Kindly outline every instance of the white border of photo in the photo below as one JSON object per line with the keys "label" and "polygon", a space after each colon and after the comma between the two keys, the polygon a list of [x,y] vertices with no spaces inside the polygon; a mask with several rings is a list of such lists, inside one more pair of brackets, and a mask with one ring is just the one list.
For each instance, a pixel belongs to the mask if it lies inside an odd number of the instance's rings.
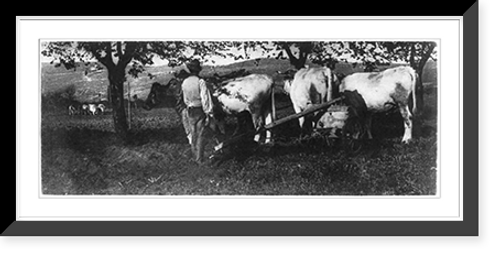
{"label": "white border of photo", "polygon": [[[462,17],[452,17],[425,19],[407,17],[375,18],[347,18],[331,17],[262,19],[222,18],[149,18],[131,20],[127,17],[108,19],[61,18],[53,19],[22,18],[18,29],[16,106],[17,148],[17,220],[249,220],[462,220],[463,211],[462,166],[462,88]],[[243,196],[44,196],[40,190],[40,108],[39,103],[40,81],[40,43],[42,39],[53,40],[112,40],[117,39],[140,40],[170,40],[174,39],[217,40],[388,40],[396,41],[431,40],[438,41],[438,95],[439,99],[438,130],[438,175],[437,194],[433,196]]]}

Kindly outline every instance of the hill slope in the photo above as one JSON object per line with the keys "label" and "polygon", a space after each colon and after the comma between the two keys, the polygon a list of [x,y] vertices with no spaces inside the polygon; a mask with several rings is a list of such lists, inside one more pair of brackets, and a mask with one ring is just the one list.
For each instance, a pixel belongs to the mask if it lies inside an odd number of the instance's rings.
{"label": "hill slope", "polygon": [[[75,70],[67,70],[62,67],[56,67],[47,63],[42,63],[41,76],[41,87],[42,95],[53,94],[60,94],[65,92],[71,88],[75,88],[75,100],[82,102],[91,102],[106,98],[108,81],[106,69],[96,72],[86,73],[86,67],[82,65],[78,66]],[[172,77],[171,72],[180,68],[172,68],[165,65],[161,66],[152,66],[146,67],[146,72],[140,74],[137,79],[127,75],[125,86],[125,96],[128,96],[128,84],[130,84],[130,92],[131,96],[136,95],[141,99],[145,99],[148,95],[151,84],[155,82],[166,84]],[[215,72],[222,74],[241,69],[245,69],[253,73],[260,73],[273,74],[278,70],[285,70],[291,68],[287,60],[263,59],[258,62],[254,60],[249,60],[222,66],[205,66],[200,76],[209,76]],[[149,78],[148,73],[154,76]]]}
{"label": "hill slope", "polygon": [[[107,98],[107,91],[108,81],[106,69],[93,72],[88,72],[88,67],[81,65],[74,70],[67,70],[62,67],[56,67],[47,63],[42,63],[41,70],[41,91],[43,95],[63,94],[69,90],[74,89],[74,99],[81,102],[96,102]],[[224,74],[241,69],[245,69],[253,73],[263,73],[268,74],[274,77],[277,71],[285,71],[292,68],[288,60],[264,59],[258,60],[247,60],[223,66],[205,66],[202,71],[201,76],[210,76],[214,73]],[[157,82],[165,84],[173,77],[171,72],[180,68],[172,68],[165,65],[161,66],[152,66],[146,67],[146,72],[140,74],[137,79],[127,75],[124,92],[127,99],[128,93],[128,87],[130,87],[130,96],[136,95],[140,99],[146,99],[152,83]],[[429,61],[424,70],[433,72],[424,72],[422,81],[437,85],[437,64],[433,61]],[[362,65],[352,65],[348,63],[338,63],[335,70],[337,72],[341,72],[345,74],[362,71]],[[148,73],[154,76],[149,78]],[[277,80],[281,80],[278,75]]]}

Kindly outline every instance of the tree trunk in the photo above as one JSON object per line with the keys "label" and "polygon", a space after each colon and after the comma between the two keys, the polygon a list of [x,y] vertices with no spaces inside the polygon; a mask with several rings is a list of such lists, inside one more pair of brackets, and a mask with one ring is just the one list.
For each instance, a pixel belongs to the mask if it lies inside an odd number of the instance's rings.
{"label": "tree trunk", "polygon": [[284,48],[289,58],[290,64],[294,66],[297,70],[304,68],[307,60],[307,57],[312,50],[312,45],[310,46],[305,43],[302,43],[299,48],[298,58],[294,56],[291,50],[289,45],[287,44],[284,45]]}
{"label": "tree trunk", "polygon": [[306,59],[302,58],[292,58],[291,60],[290,58],[290,63],[298,70],[299,70],[305,67],[305,65]]}
{"label": "tree trunk", "polygon": [[424,89],[422,81],[423,77],[422,77],[425,65],[429,59],[437,43],[433,42],[424,42],[422,47],[423,51],[422,56],[418,64],[415,64],[416,68],[417,69],[415,69],[418,74],[418,78],[416,87],[417,95],[416,94],[417,100],[417,108],[423,108],[424,104]]}
{"label": "tree trunk", "polygon": [[417,76],[415,92],[411,94],[415,94],[417,103],[413,103],[413,105],[417,104],[417,112],[418,114],[419,110],[423,110],[424,104],[425,106],[424,99],[424,91],[422,81],[422,77],[423,69],[412,63],[410,64],[417,74]]}
{"label": "tree trunk", "polygon": [[417,113],[419,109],[422,110],[424,104],[422,80],[421,81],[422,75],[422,70],[417,62],[416,63],[415,57],[416,53],[415,52],[415,44],[411,43],[410,52],[410,57],[409,59],[411,67],[416,71],[418,77],[416,83],[416,88],[414,93],[416,97],[416,102],[418,103],[414,103],[412,104],[417,106]]}
{"label": "tree trunk", "polygon": [[123,140],[127,140],[128,130],[128,125],[125,106],[124,99],[124,91],[123,87],[125,79],[125,69],[120,69],[119,67],[115,67],[112,69],[108,69],[109,89],[110,94],[109,98],[111,102],[113,119],[115,131],[118,136]]}
{"label": "tree trunk", "polygon": [[419,110],[423,110],[424,104],[424,90],[422,82],[422,79],[423,69],[420,69],[416,70],[417,74],[418,74],[418,78],[416,82],[416,95],[417,113],[418,111]]}

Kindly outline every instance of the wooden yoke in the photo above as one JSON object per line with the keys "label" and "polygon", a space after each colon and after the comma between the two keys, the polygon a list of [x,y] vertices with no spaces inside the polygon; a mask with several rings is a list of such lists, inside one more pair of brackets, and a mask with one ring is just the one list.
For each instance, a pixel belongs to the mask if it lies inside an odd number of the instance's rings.
{"label": "wooden yoke", "polygon": [[226,147],[230,146],[239,142],[244,139],[251,137],[262,132],[266,130],[270,130],[275,127],[288,122],[317,111],[325,109],[338,102],[342,101],[346,97],[342,96],[327,102],[313,106],[299,113],[294,114],[275,121],[262,127],[255,131],[246,133],[244,134],[238,135],[219,144],[213,149],[217,152]]}
{"label": "wooden yoke", "polygon": [[282,124],[299,118],[314,112],[321,110],[326,109],[332,105],[343,100],[344,100],[345,96],[341,96],[330,101],[320,104],[312,106],[301,112],[282,118],[264,126],[264,127],[257,131],[257,133],[259,133],[263,130],[269,130],[277,126]]}

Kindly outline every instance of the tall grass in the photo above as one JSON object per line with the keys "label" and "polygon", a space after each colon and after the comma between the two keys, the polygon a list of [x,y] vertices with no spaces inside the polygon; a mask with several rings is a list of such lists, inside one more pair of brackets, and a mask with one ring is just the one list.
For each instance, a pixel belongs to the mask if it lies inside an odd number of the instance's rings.
{"label": "tall grass", "polygon": [[[161,108],[150,111],[132,108],[131,139],[126,143],[115,137],[111,115],[107,113],[99,116],[71,116],[57,103],[47,102],[47,108],[42,109],[41,137],[42,141],[42,190],[44,194],[69,195],[133,195],[137,194],[160,195],[428,195],[436,195],[437,162],[437,113],[436,66],[430,65],[424,73],[426,109],[418,122],[414,141],[408,145],[400,143],[402,132],[402,118],[396,113],[383,114],[373,119],[374,141],[364,141],[362,150],[355,154],[347,152],[339,141],[325,141],[319,137],[299,138],[299,128],[296,120],[274,129],[275,145],[271,147],[249,144],[233,149],[217,163],[208,163],[200,167],[194,162],[178,116],[172,108]],[[97,74],[92,81],[78,81],[80,71],[72,72],[50,69],[42,71],[42,87],[45,91],[42,99],[65,100],[64,95],[70,87],[75,87],[75,95],[88,99],[107,88],[98,78],[106,78],[105,72]],[[223,73],[233,71],[243,67],[253,72],[262,72],[270,74],[290,68],[288,61],[262,60],[257,66],[253,61],[203,70],[208,75],[214,72]],[[152,80],[145,76],[129,81],[134,92],[148,93],[150,83],[155,80],[167,80],[166,67],[153,67],[158,76]],[[205,157],[210,156],[216,143],[213,134],[208,134],[210,139],[205,149]],[[338,71],[351,72],[362,68],[343,64],[337,66]],[[279,110],[278,117],[283,117],[293,113],[291,107]],[[234,120],[229,120],[227,140],[235,128]],[[290,104],[288,98],[278,98],[279,105],[285,107]]]}

